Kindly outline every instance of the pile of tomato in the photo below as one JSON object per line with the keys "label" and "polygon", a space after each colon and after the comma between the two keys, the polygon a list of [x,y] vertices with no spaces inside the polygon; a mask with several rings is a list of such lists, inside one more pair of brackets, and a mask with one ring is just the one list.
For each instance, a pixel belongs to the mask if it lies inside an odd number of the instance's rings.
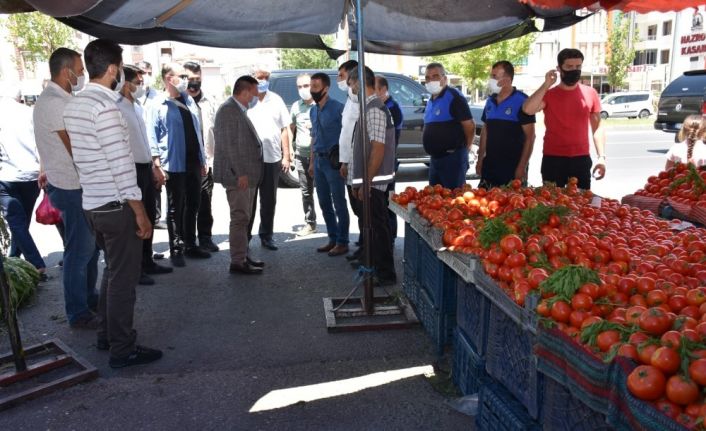
{"label": "pile of tomato", "polygon": [[[451,250],[477,255],[486,273],[520,306],[529,294],[538,295],[540,300],[536,311],[545,323],[555,326],[595,355],[609,362],[616,356],[631,357],[639,366],[629,375],[628,388],[635,397],[654,403],[657,408],[689,428],[698,428],[706,416],[706,402],[703,395],[706,384],[706,230],[696,228],[674,233],[669,224],[650,213],[606,198],[596,202],[590,191],[580,191],[572,181],[566,188],[551,187],[527,188],[518,184],[489,190],[469,188],[451,190],[429,187],[420,191],[410,188],[392,198],[401,205],[413,203],[421,215],[443,230],[443,244]],[[561,294],[543,289],[550,277],[570,268],[594,276],[593,281],[583,281]],[[558,211],[528,232],[525,220],[529,210],[543,206],[548,214],[554,207]],[[488,245],[488,231],[507,232]]]}
{"label": "pile of tomato", "polygon": [[643,188],[635,192],[635,195],[657,198],[670,198],[676,202],[691,205],[689,206],[697,205],[706,207],[706,170],[697,170],[693,164],[686,165],[678,162],[673,168],[661,172],[655,176],[650,176]]}

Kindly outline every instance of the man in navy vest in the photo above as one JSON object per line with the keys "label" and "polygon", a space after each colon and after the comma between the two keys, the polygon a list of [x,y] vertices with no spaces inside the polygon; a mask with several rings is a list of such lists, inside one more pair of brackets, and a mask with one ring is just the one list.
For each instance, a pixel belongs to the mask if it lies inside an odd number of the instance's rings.
{"label": "man in navy vest", "polygon": [[439,63],[430,63],[426,68],[425,76],[426,88],[433,97],[428,101],[425,111],[423,137],[423,145],[426,152],[431,156],[429,174],[429,181],[430,185],[440,184],[446,188],[452,189],[464,185],[468,166],[468,154],[475,136],[475,125],[467,102],[464,96],[457,90],[448,86],[448,80],[443,65]]}
{"label": "man in navy vest", "polygon": [[534,125],[536,116],[527,114],[522,111],[522,105],[528,96],[524,93],[515,89],[512,84],[514,76],[514,67],[509,61],[499,61],[493,65],[488,86],[491,95],[488,99],[484,108],[482,120],[484,124],[481,134],[476,171],[481,177],[480,186],[487,188],[506,185],[514,179],[526,182],[528,162],[532,152],[535,136]]}

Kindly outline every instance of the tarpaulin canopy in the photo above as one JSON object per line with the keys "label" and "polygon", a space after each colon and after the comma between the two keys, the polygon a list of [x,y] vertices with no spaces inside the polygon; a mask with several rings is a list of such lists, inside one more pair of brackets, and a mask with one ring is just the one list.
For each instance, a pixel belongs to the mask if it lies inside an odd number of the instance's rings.
{"label": "tarpaulin canopy", "polygon": [[[139,45],[162,40],[172,40],[210,46],[241,48],[267,47],[280,48],[327,48],[318,35],[335,33],[345,18],[350,22],[351,40],[355,40],[355,25],[349,0],[292,0],[282,1],[248,0],[99,0],[0,0],[0,12],[9,13],[36,10],[46,13],[79,30],[97,37],[108,37],[120,43]],[[464,50],[537,31],[532,19],[538,17],[545,20],[544,31],[570,26],[579,21],[574,8],[545,9],[523,4],[514,0],[368,0],[363,2],[366,48],[368,52],[420,55],[428,55]],[[335,57],[336,51],[328,50]]]}
{"label": "tarpaulin canopy", "polygon": [[659,12],[678,11],[688,8],[700,6],[704,4],[704,0],[598,0],[519,0],[522,2],[534,6],[546,8],[551,8],[572,7],[577,9],[584,8],[596,9],[599,8],[610,10],[618,9],[625,12],[632,11],[643,13],[655,11]]}

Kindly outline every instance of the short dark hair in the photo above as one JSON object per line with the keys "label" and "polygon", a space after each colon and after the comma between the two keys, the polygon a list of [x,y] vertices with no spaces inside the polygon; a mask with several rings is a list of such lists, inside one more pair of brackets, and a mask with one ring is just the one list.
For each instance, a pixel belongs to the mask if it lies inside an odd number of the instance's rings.
{"label": "short dark hair", "polygon": [[124,65],[123,68],[125,79],[127,81],[131,81],[136,78],[139,74],[142,74],[142,71],[140,69],[133,65]]}
{"label": "short dark hair", "polygon": [[243,75],[236,80],[233,89],[233,94],[235,95],[240,94],[244,91],[248,89],[253,85],[257,86],[258,82],[255,78],[249,75]]}
{"label": "short dark hair", "polygon": [[425,70],[432,69],[440,69],[442,73],[441,73],[444,77],[446,74],[446,72],[444,67],[443,64],[442,64],[438,62],[432,62],[427,65]]}
{"label": "short dark hair", "polygon": [[331,83],[330,77],[325,73],[319,72],[314,74],[313,74],[310,79],[313,80],[318,80],[322,82],[325,87],[330,87]]}
{"label": "short dark hair", "polygon": [[569,59],[581,59],[583,62],[584,57],[580,50],[571,48],[566,48],[561,50],[558,54],[557,59],[559,66],[563,65],[564,62]]}
{"label": "short dark hair", "polygon": [[88,71],[89,79],[101,78],[105,73],[110,65],[114,65],[119,66],[122,62],[122,53],[123,49],[116,43],[111,40],[101,38],[93,41],[88,44],[84,51],[86,66],[86,70]]}
{"label": "short dark hair", "polygon": [[[367,87],[374,87],[375,83],[375,75],[369,67],[365,66],[364,70],[364,74],[365,82]],[[349,82],[355,82],[359,81],[358,69],[357,67],[349,72],[348,79]]]}
{"label": "short dark hair", "polygon": [[58,76],[64,68],[72,68],[76,57],[80,58],[81,56],[78,52],[61,46],[52,53],[49,59],[49,66],[51,79]]}
{"label": "short dark hair", "polygon": [[510,62],[505,60],[501,60],[493,64],[491,69],[495,69],[497,67],[501,67],[507,76],[509,76],[511,80],[514,79],[514,66]]}
{"label": "short dark hair", "polygon": [[201,72],[201,66],[197,63],[193,61],[187,61],[187,62],[183,64],[184,69],[188,70],[194,73],[200,74]]}
{"label": "short dark hair", "polygon": [[380,75],[375,76],[377,84],[381,87],[388,88],[389,90],[389,85],[387,80],[384,76]]}
{"label": "short dark hair", "polygon": [[348,60],[340,65],[338,68],[338,71],[343,70],[344,70],[348,73],[353,69],[357,68],[358,64],[359,63],[355,60]]}

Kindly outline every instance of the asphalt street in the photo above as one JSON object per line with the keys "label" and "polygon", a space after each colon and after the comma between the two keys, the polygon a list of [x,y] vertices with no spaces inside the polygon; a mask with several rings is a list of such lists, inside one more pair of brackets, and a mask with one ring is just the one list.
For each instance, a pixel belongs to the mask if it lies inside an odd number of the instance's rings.
{"label": "asphalt street", "polygon": [[[425,376],[438,359],[423,329],[335,334],[326,331],[322,298],[346,296],[354,285],[354,272],[342,257],[331,258],[314,250],[326,241],[325,226],[319,214],[319,233],[299,239],[292,232],[304,225],[299,189],[279,189],[274,236],[281,248],[274,252],[261,249],[256,237],[251,244],[253,254],[268,263],[263,276],[238,276],[228,274],[228,210],[223,189],[217,186],[214,192],[215,240],[223,250],[205,261],[187,260],[187,268],[177,268],[173,274],[158,276],[156,286],[139,286],[135,321],[140,343],[165,350],[165,357],[155,364],[116,371],[107,366],[107,353],[96,351],[94,333],[70,329],[64,317],[60,261],[62,244],[54,227],[33,224],[31,231],[47,263],[51,280],[41,285],[32,304],[20,312],[21,331],[27,345],[56,336],[100,369],[100,379],[50,395],[0,413],[0,429],[27,430],[101,429],[198,430],[386,430],[473,429],[473,419],[450,410],[444,403],[451,395]],[[674,136],[651,129],[651,123],[608,128],[608,176],[593,187],[596,193],[616,199],[635,190],[664,165],[664,155]],[[425,165],[401,166],[397,190],[409,185],[424,186],[427,173]],[[530,167],[530,184],[540,185],[541,128]],[[155,251],[167,251],[167,232],[155,231]],[[395,251],[398,276],[401,282],[403,238],[398,238]],[[0,352],[9,351],[6,334],[0,331]],[[352,240],[357,238],[357,225],[351,223]]]}

